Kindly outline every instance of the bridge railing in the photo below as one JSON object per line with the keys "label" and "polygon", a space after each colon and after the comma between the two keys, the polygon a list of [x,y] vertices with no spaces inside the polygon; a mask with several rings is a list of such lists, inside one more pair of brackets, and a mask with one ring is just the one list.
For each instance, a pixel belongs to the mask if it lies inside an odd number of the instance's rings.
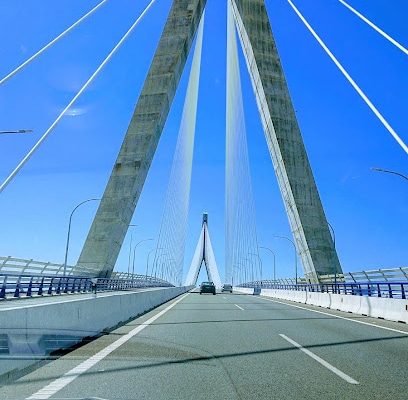
{"label": "bridge railing", "polygon": [[[79,273],[75,271],[76,266],[60,264],[38,261],[31,259],[24,259],[14,258],[10,256],[6,257],[0,256],[0,274],[23,275],[37,275],[60,276],[73,276]],[[125,272],[118,272],[114,271],[111,276],[111,279],[139,280],[142,279],[143,275],[137,275],[133,276],[133,274]],[[81,266],[81,275],[87,276],[91,277],[95,275],[95,269]],[[146,276],[145,278],[149,280],[153,280],[157,282],[168,283],[160,278]]]}
{"label": "bridge railing", "polygon": [[[408,267],[398,267],[396,268],[381,269],[352,272],[348,272],[340,274],[336,274],[320,275],[319,278],[321,284],[347,283],[370,282],[408,282]],[[263,283],[270,284],[296,284],[295,278],[281,278],[274,280],[262,280]],[[298,277],[297,284],[307,284],[305,277]]]}
{"label": "bridge railing", "polygon": [[158,280],[152,277],[147,277],[144,275],[136,275],[131,279],[117,279],[95,278],[76,276],[43,275],[23,274],[8,274],[0,273],[0,300],[4,299],[41,296],[48,295],[55,295],[93,292],[120,290],[127,290],[136,288],[151,287],[170,287],[172,285],[162,280]]}
{"label": "bridge railing", "polygon": [[348,272],[341,274],[320,275],[320,279],[321,283],[334,283],[335,281],[348,282],[377,282],[400,281],[408,281],[408,267],[399,267],[395,268],[381,269],[362,271],[356,272]]}
{"label": "bridge railing", "polygon": [[[23,259],[15,258],[10,256],[4,257],[0,256],[0,273],[9,274],[37,274],[54,276],[55,275],[64,275],[64,269],[65,271],[65,275],[70,275],[74,274],[75,266],[54,263],[48,262],[37,261],[32,259]],[[89,269],[89,276],[95,273],[94,269]],[[87,267],[81,267],[81,270],[86,274]]]}
{"label": "bridge railing", "polygon": [[[379,282],[408,282],[408,267],[399,267],[395,268],[381,269],[353,272],[348,272],[340,274],[336,274],[320,275],[319,278],[321,284],[334,284],[347,283],[370,282],[374,283]],[[267,279],[262,281],[263,284],[272,285],[286,285],[307,284],[305,277],[298,277],[297,282],[295,278],[281,278],[274,280]],[[242,286],[249,284],[252,285],[252,283],[242,284]],[[258,286],[261,282],[257,281]]]}
{"label": "bridge railing", "polygon": [[322,284],[288,284],[268,283],[268,281],[245,283],[238,286],[257,289],[266,289],[289,290],[316,292],[363,296],[380,297],[402,299],[406,299],[408,294],[408,281],[402,282],[357,282],[346,282]]}

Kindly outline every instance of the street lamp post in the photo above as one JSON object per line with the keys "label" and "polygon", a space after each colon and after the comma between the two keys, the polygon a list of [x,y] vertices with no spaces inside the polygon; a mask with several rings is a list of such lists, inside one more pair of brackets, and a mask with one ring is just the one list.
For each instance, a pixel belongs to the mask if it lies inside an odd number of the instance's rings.
{"label": "street lamp post", "polygon": [[243,258],[243,260],[245,260],[251,263],[251,281],[254,282],[254,267],[253,263],[250,259],[246,258]]}
{"label": "street lamp post", "polygon": [[408,180],[408,177],[398,172],[387,170],[382,169],[378,168],[371,167],[371,171],[372,170],[380,172],[383,172],[397,175],[407,180]]}
{"label": "street lamp post", "polygon": [[143,242],[148,241],[154,240],[155,239],[147,238],[149,239],[144,239],[140,241],[135,245],[133,253],[133,257],[132,274],[132,280],[134,279],[134,275],[135,259],[135,255],[136,249],[139,244]]}
{"label": "street lamp post", "polygon": [[263,247],[261,246],[260,248],[266,249],[270,252],[272,253],[274,262],[274,265],[273,269],[274,273],[274,281],[276,281],[276,263],[275,254],[272,250],[267,247]]}
{"label": "street lamp post", "polygon": [[236,269],[236,267],[234,264],[232,267],[231,282],[232,286],[234,286],[234,269]]}
{"label": "street lamp post", "polygon": [[0,134],[17,134],[33,132],[32,130],[28,129],[22,129],[18,130],[2,131],[0,131]]}
{"label": "street lamp post", "polygon": [[260,254],[252,253],[248,253],[255,256],[259,258],[258,259],[260,264],[260,280],[262,286],[262,260],[260,256],[258,255]]}
{"label": "street lamp post", "polygon": [[[131,256],[132,240],[132,233],[131,235],[129,249],[128,265],[128,269],[127,272],[129,276],[130,273],[130,266]],[[132,226],[139,226],[136,224],[130,224],[129,227]]]}
{"label": "street lamp post", "polygon": [[[166,280],[170,279],[169,278],[169,272],[168,261],[172,259],[172,258],[167,257],[160,263],[161,273],[161,279]],[[167,256],[170,254],[168,253],[164,253],[158,257],[158,261],[161,257],[166,255]]]}
{"label": "street lamp post", "polygon": [[80,202],[72,211],[69,220],[67,236],[66,244],[66,248],[64,262],[64,267],[63,274],[65,277],[66,273],[67,262],[69,243],[70,235],[71,223],[73,214],[79,206],[80,206],[85,203],[92,201],[101,200],[100,198],[93,198]]}
{"label": "street lamp post", "polygon": [[286,237],[282,236],[275,235],[275,237],[281,238],[285,239],[289,241],[293,244],[294,248],[295,262],[295,280],[297,286],[298,278],[297,261],[297,255],[295,243],[290,239]]}
{"label": "street lamp post", "polygon": [[[159,259],[164,256],[168,255],[168,253],[163,253],[156,257],[155,257],[153,266],[152,270],[152,272],[154,268],[154,272],[155,270],[154,274],[155,280],[157,277],[157,275],[159,275],[158,271],[158,267]],[[163,271],[161,271],[161,278],[163,278]],[[153,275],[153,272],[152,273]]]}
{"label": "street lamp post", "polygon": [[[153,248],[153,249],[149,251],[147,258],[146,273],[146,280],[147,278],[148,272],[149,260],[150,254],[154,251],[160,250],[164,248]],[[152,270],[151,274],[153,275],[153,267]]]}
{"label": "street lamp post", "polygon": [[[244,264],[236,262],[238,263],[232,267],[235,268],[236,280],[236,285],[239,285],[243,283],[242,269],[242,265]],[[234,273],[233,271],[232,281],[231,283],[234,287],[234,282],[233,284],[234,278]]]}
{"label": "street lamp post", "polygon": [[237,262],[238,265],[240,265],[239,271],[240,275],[240,284],[241,284],[245,283],[246,279],[246,269],[247,269],[245,264],[241,262]]}
{"label": "street lamp post", "polygon": [[333,261],[334,279],[334,283],[336,292],[337,294],[337,271],[335,259],[334,260],[336,248],[335,241],[335,233],[334,229],[330,223],[328,222],[327,222],[330,229],[331,229],[333,240],[333,246],[334,250],[333,257]]}
{"label": "street lamp post", "polygon": [[175,265],[173,266],[177,266],[176,260],[175,262],[173,259],[174,258],[167,258],[166,261],[168,262],[167,265],[167,271],[168,281],[170,282],[171,280],[176,281],[176,275],[174,275],[174,271],[176,270],[176,268],[171,266]]}

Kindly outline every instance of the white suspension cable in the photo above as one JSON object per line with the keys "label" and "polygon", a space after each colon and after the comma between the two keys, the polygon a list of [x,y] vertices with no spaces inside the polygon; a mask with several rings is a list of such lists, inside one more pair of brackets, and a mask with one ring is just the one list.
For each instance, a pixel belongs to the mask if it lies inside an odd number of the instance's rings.
{"label": "white suspension cable", "polygon": [[0,81],[0,86],[4,83],[9,79],[20,71],[32,61],[43,53],[52,46],[86,19],[91,15],[105,3],[109,0],[103,0],[96,6],[81,18],[73,24],[53,40],[45,46],[32,56],[2,79]]}
{"label": "white suspension cable", "polygon": [[[238,283],[254,279],[260,268],[256,268],[259,261],[255,211],[251,181],[242,94],[238,56],[238,51],[235,26],[232,10],[231,1],[228,1],[227,55],[227,102],[226,107],[227,111],[226,126],[226,220],[226,262],[226,282],[231,282],[235,272],[239,267]],[[253,256],[257,257],[255,262]]]}
{"label": "white suspension cable", "polygon": [[27,154],[14,170],[2,184],[0,187],[0,194],[30,158],[45,140],[65,114],[87,88],[112,57],[123,43],[129,36],[156,0],[152,0],[139,17],[101,64],[80,90],[74,97],[48,129],[33,147]]}
{"label": "white suspension cable", "polygon": [[294,5],[291,0],[287,0],[290,5],[305,25],[332,60],[350,83],[381,122],[408,155],[408,147],[390,125],[357,84],[351,77],[345,69],[313,29],[297,8]]}
{"label": "white suspension cable", "polygon": [[399,49],[407,55],[408,55],[408,49],[403,46],[390,36],[373,23],[343,0],[337,0],[341,3],[356,15],[370,26]]}
{"label": "white suspension cable", "polygon": [[174,284],[182,285],[185,245],[187,228],[191,178],[195,131],[198,96],[204,21],[204,12],[199,26],[188,85],[176,146],[166,197],[158,240],[158,247],[162,248],[164,253],[169,254],[171,262],[169,281]]}

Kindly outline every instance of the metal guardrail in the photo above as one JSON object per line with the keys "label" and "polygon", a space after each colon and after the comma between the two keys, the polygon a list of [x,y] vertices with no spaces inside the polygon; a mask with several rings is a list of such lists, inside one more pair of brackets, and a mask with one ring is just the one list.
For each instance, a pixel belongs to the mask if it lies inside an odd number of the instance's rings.
{"label": "metal guardrail", "polygon": [[168,284],[168,282],[160,278],[156,277],[151,277],[147,275],[134,275],[130,273],[124,272],[117,272],[113,271],[110,279],[130,280],[135,279],[145,279],[149,281],[153,279],[154,281],[163,283]]}
{"label": "metal guardrail", "polygon": [[58,295],[72,293],[85,293],[105,291],[124,290],[147,287],[170,287],[172,285],[164,281],[142,275],[136,275],[131,279],[117,279],[95,278],[76,276],[38,275],[26,274],[8,274],[0,273],[0,300],[4,299],[41,296],[48,295]]}
{"label": "metal guardrail", "polygon": [[[76,266],[52,263],[48,262],[36,261],[32,259],[24,259],[14,258],[10,256],[6,257],[0,257],[0,274],[25,275],[71,276],[76,276],[79,274],[82,276],[91,277],[95,276],[95,269],[81,266],[79,273],[76,269]],[[113,271],[110,279],[123,279],[127,280],[142,279],[144,275],[137,275],[133,276],[133,274],[126,272],[119,272]],[[167,283],[166,281],[156,277],[153,277],[154,281],[159,282]],[[146,279],[152,279],[148,276],[145,276]]]}
{"label": "metal guardrail", "polygon": [[[393,268],[372,270],[353,272],[349,272],[333,275],[335,274],[321,275],[319,277],[321,284],[350,283],[367,282],[408,282],[408,267],[399,267]],[[295,285],[296,281],[295,278],[281,278],[274,280],[266,279],[262,280],[262,284],[275,285]],[[298,277],[297,284],[307,284],[305,277]],[[255,282],[258,286],[261,282],[257,281]]]}
{"label": "metal guardrail", "polygon": [[[30,274],[53,275],[51,276],[60,275],[64,275],[64,264],[59,264],[48,262],[36,261],[32,259],[22,259],[11,257],[12,256],[2,257],[0,255],[0,273],[9,274]],[[67,265],[65,268],[65,275],[73,275],[76,267],[75,266]],[[96,272],[92,269],[88,269],[84,267],[80,267],[84,274],[87,274],[87,270],[89,270],[89,275],[92,275]]]}
{"label": "metal guardrail", "polygon": [[[242,287],[283,288],[287,290],[307,290],[300,287],[306,287],[313,291],[326,291],[334,293],[367,295],[372,296],[379,292],[381,296],[406,298],[408,279],[408,267],[392,268],[353,272],[349,272],[341,274],[320,275],[321,285],[308,285],[304,277],[298,277],[297,286],[294,278],[282,278],[275,280],[262,280],[262,287],[260,281],[238,285]],[[5,275],[9,276],[9,285],[13,285],[10,278],[14,275],[14,285],[20,276],[23,290],[28,290],[30,283],[25,280],[34,277],[31,292],[38,293],[38,279],[44,278],[46,280],[51,278],[64,280],[66,283],[68,278],[69,285],[65,284],[63,293],[69,293],[72,287],[76,288],[75,279],[89,279],[95,273],[95,269],[89,268],[89,276],[83,278],[74,276],[76,266],[65,266],[66,276],[64,276],[64,264],[58,264],[17,258],[0,256],[0,300],[3,284]],[[134,275],[124,272],[113,272],[110,279],[98,279],[98,287],[113,287],[105,290],[123,290],[136,287],[159,286],[172,286],[167,282],[159,278],[142,275]],[[87,269],[81,266],[81,273],[87,274]],[[143,286],[137,286],[144,281],[148,282]],[[360,292],[358,285],[363,285]],[[387,283],[391,289],[387,289]],[[56,291],[51,294],[58,294]]]}
{"label": "metal guardrail", "polygon": [[355,272],[349,272],[341,274],[333,275],[323,275],[319,276],[321,283],[334,283],[335,281],[348,282],[375,282],[408,281],[408,267],[398,267],[396,268],[380,269]]}
{"label": "metal guardrail", "polygon": [[407,299],[408,291],[408,281],[403,282],[367,282],[349,283],[343,282],[335,284],[297,284],[279,284],[262,282],[262,284],[259,282],[248,283],[238,286],[241,287],[260,289],[267,289],[290,290],[314,292],[329,293],[348,295],[364,296],[390,298],[401,299]]}

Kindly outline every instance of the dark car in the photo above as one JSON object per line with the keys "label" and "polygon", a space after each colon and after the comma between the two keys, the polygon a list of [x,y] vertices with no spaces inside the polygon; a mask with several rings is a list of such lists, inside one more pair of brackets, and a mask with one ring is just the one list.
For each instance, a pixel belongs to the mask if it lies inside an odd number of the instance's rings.
{"label": "dark car", "polygon": [[213,282],[202,282],[200,286],[200,295],[203,293],[211,293],[214,295],[216,294],[216,290],[215,286]]}
{"label": "dark car", "polygon": [[231,284],[227,284],[227,283],[223,285],[222,288],[222,292],[230,291],[228,292],[232,293],[233,292],[233,288]]}

